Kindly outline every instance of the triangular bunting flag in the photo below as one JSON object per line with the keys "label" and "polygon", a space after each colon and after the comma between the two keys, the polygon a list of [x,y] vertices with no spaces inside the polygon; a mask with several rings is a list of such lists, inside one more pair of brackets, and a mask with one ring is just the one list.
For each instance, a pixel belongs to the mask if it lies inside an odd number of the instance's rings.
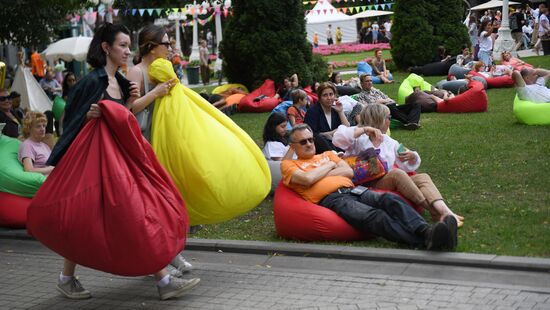
{"label": "triangular bunting flag", "polygon": [[118,16],[119,10],[120,9],[113,9],[113,14],[114,16]]}
{"label": "triangular bunting flag", "polygon": [[158,16],[160,17],[162,12],[162,9],[160,8],[156,8],[155,10]]}
{"label": "triangular bunting flag", "polygon": [[147,9],[147,11],[149,15],[149,16],[153,16],[154,10],[155,9]]}
{"label": "triangular bunting flag", "polygon": [[139,9],[139,15],[142,16],[144,15],[145,9]]}
{"label": "triangular bunting flag", "polygon": [[228,13],[228,9],[224,7],[224,17],[227,17]]}
{"label": "triangular bunting flag", "polygon": [[324,14],[326,15],[327,11],[327,9],[323,9]]}
{"label": "triangular bunting flag", "polygon": [[131,14],[133,16],[135,16],[137,12],[137,9],[132,9]]}
{"label": "triangular bunting flag", "polygon": [[361,11],[365,11],[367,8],[367,6],[361,6]]}
{"label": "triangular bunting flag", "polygon": [[332,14],[333,13],[333,9],[330,9],[330,13]]}

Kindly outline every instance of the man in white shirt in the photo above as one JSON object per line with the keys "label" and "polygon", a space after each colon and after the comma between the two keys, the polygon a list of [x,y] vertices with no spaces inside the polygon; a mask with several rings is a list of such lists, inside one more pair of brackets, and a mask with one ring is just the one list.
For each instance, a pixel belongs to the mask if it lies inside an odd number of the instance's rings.
{"label": "man in white shirt", "polygon": [[327,45],[331,45],[333,44],[332,31],[331,24],[329,24],[326,30],[327,44]]}
{"label": "man in white shirt", "polygon": [[512,75],[516,86],[518,97],[522,100],[526,100],[537,103],[550,103],[550,89],[545,86],[550,78],[550,71],[543,69],[537,69],[525,68],[520,71],[514,71]]}
{"label": "man in white shirt", "polygon": [[383,24],[386,31],[386,36],[390,41],[392,37],[391,31],[391,27],[392,25],[391,20],[388,20]]}

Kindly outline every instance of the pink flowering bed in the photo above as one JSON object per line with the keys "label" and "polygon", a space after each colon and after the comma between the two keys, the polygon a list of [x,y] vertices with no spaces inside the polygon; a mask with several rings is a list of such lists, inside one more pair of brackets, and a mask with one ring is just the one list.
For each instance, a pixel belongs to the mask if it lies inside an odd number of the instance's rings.
{"label": "pink flowering bed", "polygon": [[313,53],[325,56],[336,54],[347,53],[357,53],[361,52],[370,51],[378,48],[383,49],[390,49],[390,43],[366,44],[344,43],[340,45],[321,45],[318,47],[312,49]]}

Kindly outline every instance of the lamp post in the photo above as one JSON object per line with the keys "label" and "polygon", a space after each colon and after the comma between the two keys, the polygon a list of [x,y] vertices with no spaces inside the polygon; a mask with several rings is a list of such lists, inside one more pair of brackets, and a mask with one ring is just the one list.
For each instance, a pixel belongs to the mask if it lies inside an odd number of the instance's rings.
{"label": "lamp post", "polygon": [[493,59],[497,60],[501,60],[501,53],[505,51],[511,52],[515,55],[515,44],[516,44],[511,35],[511,30],[509,27],[509,0],[503,0],[502,13],[502,22],[500,27],[498,31],[498,37],[495,42],[493,50]]}
{"label": "lamp post", "polygon": [[179,12],[175,12],[177,13],[170,13],[168,17],[169,20],[173,20],[175,23],[176,44],[176,45],[179,49],[181,47],[180,32],[180,22],[181,20],[185,20],[187,17],[183,14]]}
{"label": "lamp post", "polygon": [[196,0],[192,5],[190,4],[186,6],[186,7],[188,11],[192,9],[193,21],[193,41],[192,46],[191,53],[189,57],[189,61],[198,60],[200,60],[200,57],[198,43],[198,19],[197,21],[198,9],[199,5],[196,4]]}

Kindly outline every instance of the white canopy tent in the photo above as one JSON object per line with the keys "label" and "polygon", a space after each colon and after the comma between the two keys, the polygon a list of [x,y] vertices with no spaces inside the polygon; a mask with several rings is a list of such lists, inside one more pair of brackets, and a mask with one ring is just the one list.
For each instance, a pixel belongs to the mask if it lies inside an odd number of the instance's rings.
{"label": "white canopy tent", "polygon": [[335,8],[327,1],[318,1],[314,8],[306,15],[306,23],[307,37],[308,41],[313,42],[313,36],[316,31],[319,39],[319,44],[327,44],[326,30],[331,23],[333,41],[336,42],[335,35],[337,27],[340,27],[343,33],[342,43],[357,41],[357,30],[355,18],[347,15],[339,11]]}
{"label": "white canopy tent", "polygon": [[44,112],[52,109],[52,103],[40,85],[36,80],[28,68],[24,68],[24,65],[19,65],[15,75],[14,81],[11,88],[11,91],[16,91],[21,94],[21,107],[34,111]]}
{"label": "white canopy tent", "polygon": [[388,15],[392,15],[393,13],[392,11],[388,11],[372,10],[368,10],[352,15],[352,17],[356,19],[361,18],[368,18],[382,16]]}
{"label": "white canopy tent", "polygon": [[[491,1],[475,6],[470,9],[473,11],[480,10],[484,10],[501,7],[503,6],[503,1],[497,0],[491,0]],[[521,4],[521,3],[510,1],[507,3],[510,5],[514,5]]]}

